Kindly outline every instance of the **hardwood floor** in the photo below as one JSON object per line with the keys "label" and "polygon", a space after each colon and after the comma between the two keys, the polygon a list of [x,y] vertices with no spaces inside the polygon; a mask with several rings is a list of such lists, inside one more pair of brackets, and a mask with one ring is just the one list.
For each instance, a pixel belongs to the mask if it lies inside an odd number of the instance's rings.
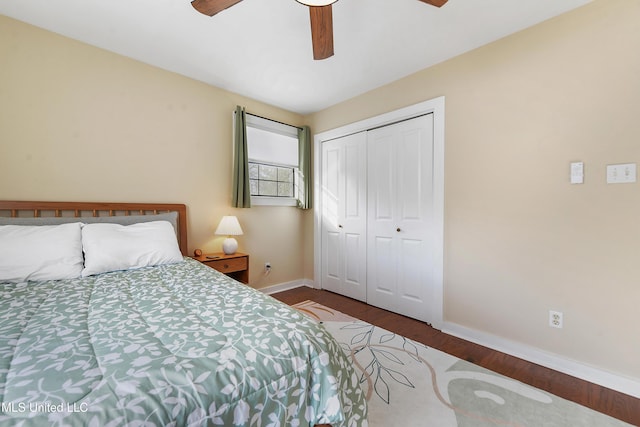
{"label": "hardwood floor", "polygon": [[346,297],[326,291],[304,287],[271,295],[277,299],[290,305],[307,300],[312,300],[362,320],[412,339],[460,358],[575,402],[636,426],[640,426],[640,399],[635,398],[508,355],[443,333],[434,329],[422,322],[380,309]]}

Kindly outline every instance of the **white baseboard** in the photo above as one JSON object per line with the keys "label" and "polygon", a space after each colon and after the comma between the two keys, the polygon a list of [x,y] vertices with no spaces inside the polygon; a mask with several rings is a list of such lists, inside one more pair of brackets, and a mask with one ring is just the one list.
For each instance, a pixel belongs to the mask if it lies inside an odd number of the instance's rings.
{"label": "white baseboard", "polygon": [[[442,322],[442,332],[525,360],[602,386],[640,399],[640,380],[616,374],[549,352],[530,346],[450,322]],[[274,285],[259,289],[263,293],[270,295],[304,286],[315,288],[313,280],[301,279]]]}
{"label": "white baseboard", "polygon": [[313,288],[313,281],[306,279],[296,280],[282,283],[258,289],[260,291],[268,295],[293,289],[303,286],[305,286]]}
{"label": "white baseboard", "polygon": [[449,322],[443,322],[442,332],[470,341],[475,343],[546,367],[620,392],[640,399],[640,380],[612,373],[565,357],[516,342]]}

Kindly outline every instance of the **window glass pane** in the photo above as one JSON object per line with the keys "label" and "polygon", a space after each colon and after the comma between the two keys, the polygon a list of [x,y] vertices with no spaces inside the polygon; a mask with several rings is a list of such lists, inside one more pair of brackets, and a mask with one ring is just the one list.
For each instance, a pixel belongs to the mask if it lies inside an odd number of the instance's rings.
{"label": "window glass pane", "polygon": [[264,165],[260,165],[259,168],[259,178],[260,180],[264,180],[277,181],[278,177],[278,168],[274,166]]}
{"label": "window glass pane", "polygon": [[259,181],[255,179],[250,179],[250,195],[259,195],[259,187],[258,185]]}
{"label": "window glass pane", "polygon": [[259,175],[259,165],[257,164],[250,163],[249,166],[249,176],[250,180],[257,179],[258,179]]}
{"label": "window glass pane", "polygon": [[272,196],[277,197],[278,195],[278,189],[277,185],[278,183],[274,181],[259,181],[259,194],[262,196]]}
{"label": "window glass pane", "polygon": [[278,185],[278,196],[281,197],[293,197],[293,185],[290,183],[283,182],[279,182]]}
{"label": "window glass pane", "polygon": [[289,168],[278,168],[278,181],[290,183],[293,182],[293,169]]}

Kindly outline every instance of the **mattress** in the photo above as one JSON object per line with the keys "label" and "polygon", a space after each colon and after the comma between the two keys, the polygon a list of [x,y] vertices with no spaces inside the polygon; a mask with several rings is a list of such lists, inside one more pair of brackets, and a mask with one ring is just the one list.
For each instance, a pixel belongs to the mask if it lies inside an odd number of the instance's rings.
{"label": "mattress", "polygon": [[187,257],[184,262],[67,280],[19,283],[0,283],[0,426],[68,425],[73,426],[291,425],[300,426],[329,423],[335,426],[366,426],[366,403],[353,367],[337,343],[323,327],[293,309],[218,272]]}

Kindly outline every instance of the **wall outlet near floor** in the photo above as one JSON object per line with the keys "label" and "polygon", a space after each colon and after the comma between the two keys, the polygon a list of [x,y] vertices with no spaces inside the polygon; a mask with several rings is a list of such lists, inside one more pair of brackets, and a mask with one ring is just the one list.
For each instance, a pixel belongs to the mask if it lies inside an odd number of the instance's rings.
{"label": "wall outlet near floor", "polygon": [[269,262],[265,262],[265,264],[264,269],[265,273],[269,273],[271,270],[271,263]]}
{"label": "wall outlet near floor", "polygon": [[550,310],[549,313],[549,326],[551,327],[558,328],[562,328],[563,326],[563,313],[561,312]]}

